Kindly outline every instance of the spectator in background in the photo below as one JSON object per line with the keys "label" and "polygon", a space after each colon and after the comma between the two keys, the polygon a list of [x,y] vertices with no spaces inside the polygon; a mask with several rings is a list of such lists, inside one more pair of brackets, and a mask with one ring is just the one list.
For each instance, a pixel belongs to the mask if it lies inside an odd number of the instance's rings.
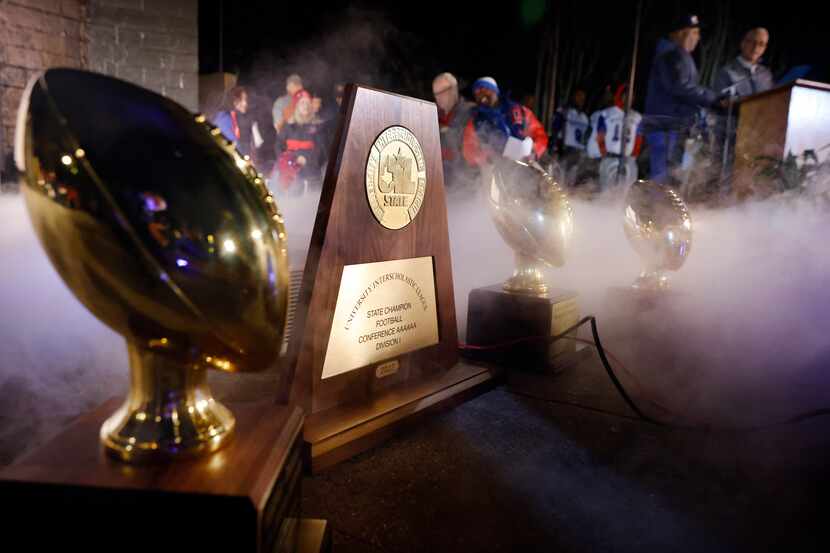
{"label": "spectator in background", "polygon": [[272,113],[273,123],[276,131],[279,135],[287,122],[291,115],[291,109],[292,100],[297,93],[303,89],[303,83],[301,77],[297,74],[293,74],[286,78],[286,94],[277,98],[273,104]]}
{"label": "spectator in background", "polygon": [[341,83],[337,83],[334,87],[334,97],[338,110],[342,105],[345,88],[345,84]]}
{"label": "spectator in background", "polygon": [[719,103],[719,95],[714,91],[699,84],[699,74],[691,54],[700,41],[700,23],[697,15],[686,15],[675,20],[668,38],[660,38],[649,78],[646,101],[647,139],[650,150],[651,178],[660,183],[668,183],[672,178],[670,173],[680,162],[685,139],[701,108],[711,107]]}
{"label": "spectator in background", "polygon": [[339,121],[345,86],[343,83],[338,83],[333,87],[332,94],[333,103],[330,98],[323,102],[317,114],[319,120],[321,125],[319,141],[323,149],[323,164],[327,162],[327,157],[335,139],[337,128]]}
{"label": "spectator in background", "polygon": [[731,95],[741,97],[769,90],[773,85],[773,77],[771,71],[765,66],[759,63],[767,47],[769,39],[769,32],[764,28],[752,28],[746,32],[740,44],[740,55],[730,61],[719,70],[715,82],[715,90],[722,93],[731,87],[734,91]]}
{"label": "spectator in background", "polygon": [[451,73],[445,72],[435,77],[432,84],[432,90],[438,110],[438,117],[445,186],[449,188],[465,188],[475,179],[474,173],[464,160],[462,152],[462,143],[464,130],[470,118],[474,105],[460,95],[457,79]]}
{"label": "spectator in background", "polygon": [[528,157],[538,159],[545,153],[548,143],[548,138],[543,127],[531,110],[522,105],[502,97],[496,81],[491,77],[483,77],[475,81],[472,88],[476,104],[475,109],[464,130],[462,150],[465,159],[471,165],[477,167],[489,162],[497,155],[503,155],[509,136],[521,140],[528,138],[533,142]]}
{"label": "spectator in background", "polygon": [[561,107],[555,113],[553,124],[553,135],[555,146],[558,151],[561,166],[564,172],[567,184],[572,185],[576,184],[579,178],[586,153],[586,144],[590,133],[589,118],[585,111],[586,94],[584,89],[576,88],[573,94],[569,105]]}
{"label": "spectator in background", "polygon": [[301,89],[295,93],[293,100],[293,111],[291,119],[287,122],[279,136],[277,148],[278,154],[279,188],[293,195],[302,194],[307,188],[318,189],[322,182],[321,167],[325,154],[320,131],[321,125],[315,114],[313,98],[308,91]]}
{"label": "spectator in background", "polygon": [[614,95],[614,104],[599,112],[596,129],[596,140],[601,159],[599,167],[599,184],[602,191],[619,184],[630,185],[637,179],[638,173],[636,161],[642,147],[643,137],[640,129],[642,117],[637,111],[630,110],[626,116],[625,110],[626,100],[626,85],[619,85]]}
{"label": "spectator in background", "polygon": [[526,107],[532,111],[536,108],[536,96],[533,94],[525,94],[522,98],[521,104]]}
{"label": "spectator in background", "polygon": [[599,100],[599,108],[590,115],[589,122],[588,137],[586,145],[586,154],[587,158],[585,163],[586,167],[585,172],[593,179],[598,179],[598,171],[602,156],[597,139],[597,131],[599,120],[605,109],[614,105],[614,98],[610,85],[606,85]]}
{"label": "spectator in background", "polygon": [[241,154],[251,156],[253,152],[253,135],[252,120],[247,116],[248,108],[248,94],[246,89],[240,85],[230,90],[231,108],[217,113],[214,122],[226,139],[232,142]]}

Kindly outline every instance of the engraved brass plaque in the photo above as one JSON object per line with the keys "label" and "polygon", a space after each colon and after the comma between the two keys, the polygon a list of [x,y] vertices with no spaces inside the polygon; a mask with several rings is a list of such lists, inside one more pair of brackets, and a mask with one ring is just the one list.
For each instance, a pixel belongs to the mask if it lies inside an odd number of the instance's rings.
{"label": "engraved brass plaque", "polygon": [[324,379],[426,347],[439,342],[435,291],[433,261],[432,257],[415,258],[344,266],[331,331],[325,357],[322,375]]}
{"label": "engraved brass plaque", "polygon": [[[577,297],[576,296],[556,302],[552,305],[552,313],[551,336],[558,335],[578,322],[580,317],[580,314]],[[563,353],[576,351],[576,341],[564,339],[552,343],[549,351],[552,357]],[[570,336],[576,336],[576,332],[571,332]]]}
{"label": "engraved brass plaque", "polygon": [[392,126],[382,132],[372,144],[365,172],[365,181],[368,202],[375,217],[381,225],[392,230],[403,228],[413,220],[419,211],[423,202],[426,184],[426,166],[422,148],[414,134],[403,126]]}
{"label": "engraved brass plaque", "polygon": [[383,378],[397,373],[400,367],[400,362],[397,360],[391,360],[383,363],[377,366],[375,370],[375,374],[376,378]]}

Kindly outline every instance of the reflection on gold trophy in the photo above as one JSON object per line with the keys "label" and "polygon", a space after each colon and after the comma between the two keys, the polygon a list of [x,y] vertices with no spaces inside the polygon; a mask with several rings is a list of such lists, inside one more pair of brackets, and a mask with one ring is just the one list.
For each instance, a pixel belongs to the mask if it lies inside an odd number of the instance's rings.
{"label": "reflection on gold trophy", "polygon": [[544,279],[543,269],[544,265],[560,267],[564,264],[567,247],[573,232],[573,211],[565,193],[554,179],[535,163],[530,164],[503,159],[492,167],[492,173],[484,177],[491,215],[501,236],[514,251],[516,258],[516,268],[513,275],[503,285],[504,290],[515,293],[534,295],[544,295],[549,291]]}
{"label": "reflection on gold trophy", "polygon": [[214,451],[226,443],[236,425],[233,415],[213,397],[205,376],[208,368],[234,372],[266,369],[276,359],[282,339],[287,303],[287,266],[283,220],[261,177],[216,130],[174,102],[125,82],[92,73],[63,69],[47,71],[31,84],[21,106],[15,157],[24,176],[24,195],[34,228],[54,267],[81,302],[101,320],[126,338],[131,370],[130,388],[125,403],[101,427],[101,440],[109,453],[127,462],[166,459]]}
{"label": "reflection on gold trophy", "polygon": [[643,261],[644,267],[640,275],[633,284],[634,288],[646,290],[663,290],[669,287],[668,271],[677,271],[682,266],[690,252],[692,240],[692,220],[684,202],[673,190],[650,181],[640,180],[632,185],[626,195],[624,211],[624,230],[628,239]]}

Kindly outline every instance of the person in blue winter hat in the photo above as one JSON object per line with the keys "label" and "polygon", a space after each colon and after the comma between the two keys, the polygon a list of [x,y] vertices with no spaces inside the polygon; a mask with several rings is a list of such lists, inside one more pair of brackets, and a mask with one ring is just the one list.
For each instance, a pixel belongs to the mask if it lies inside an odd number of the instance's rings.
{"label": "person in blue winter hat", "polygon": [[491,77],[482,77],[474,82],[472,88],[476,105],[475,110],[464,131],[462,152],[466,161],[473,166],[480,166],[490,161],[494,156],[502,153],[509,137],[523,140],[529,137],[533,143],[530,157],[541,157],[547,149],[548,138],[542,125],[530,109],[503,96],[495,80]]}

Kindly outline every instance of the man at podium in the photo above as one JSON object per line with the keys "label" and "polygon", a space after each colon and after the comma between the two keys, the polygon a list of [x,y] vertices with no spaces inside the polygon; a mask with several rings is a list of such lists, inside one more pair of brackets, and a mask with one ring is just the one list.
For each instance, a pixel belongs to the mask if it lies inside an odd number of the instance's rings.
{"label": "man at podium", "polygon": [[758,27],[746,32],[740,44],[740,54],[722,67],[718,73],[715,82],[715,91],[730,92],[732,96],[741,97],[769,90],[773,85],[773,77],[770,69],[759,63],[768,45],[769,34],[766,28]]}
{"label": "man at podium", "polygon": [[[740,54],[722,67],[716,77],[714,89],[732,98],[740,98],[766,91],[774,87],[772,72],[760,62],[769,42],[769,33],[766,28],[758,27],[748,30],[744,35],[740,44]],[[734,158],[735,135],[734,106],[730,104],[719,112],[715,129],[716,146],[714,152],[717,160],[721,165],[721,184],[726,183]]]}

